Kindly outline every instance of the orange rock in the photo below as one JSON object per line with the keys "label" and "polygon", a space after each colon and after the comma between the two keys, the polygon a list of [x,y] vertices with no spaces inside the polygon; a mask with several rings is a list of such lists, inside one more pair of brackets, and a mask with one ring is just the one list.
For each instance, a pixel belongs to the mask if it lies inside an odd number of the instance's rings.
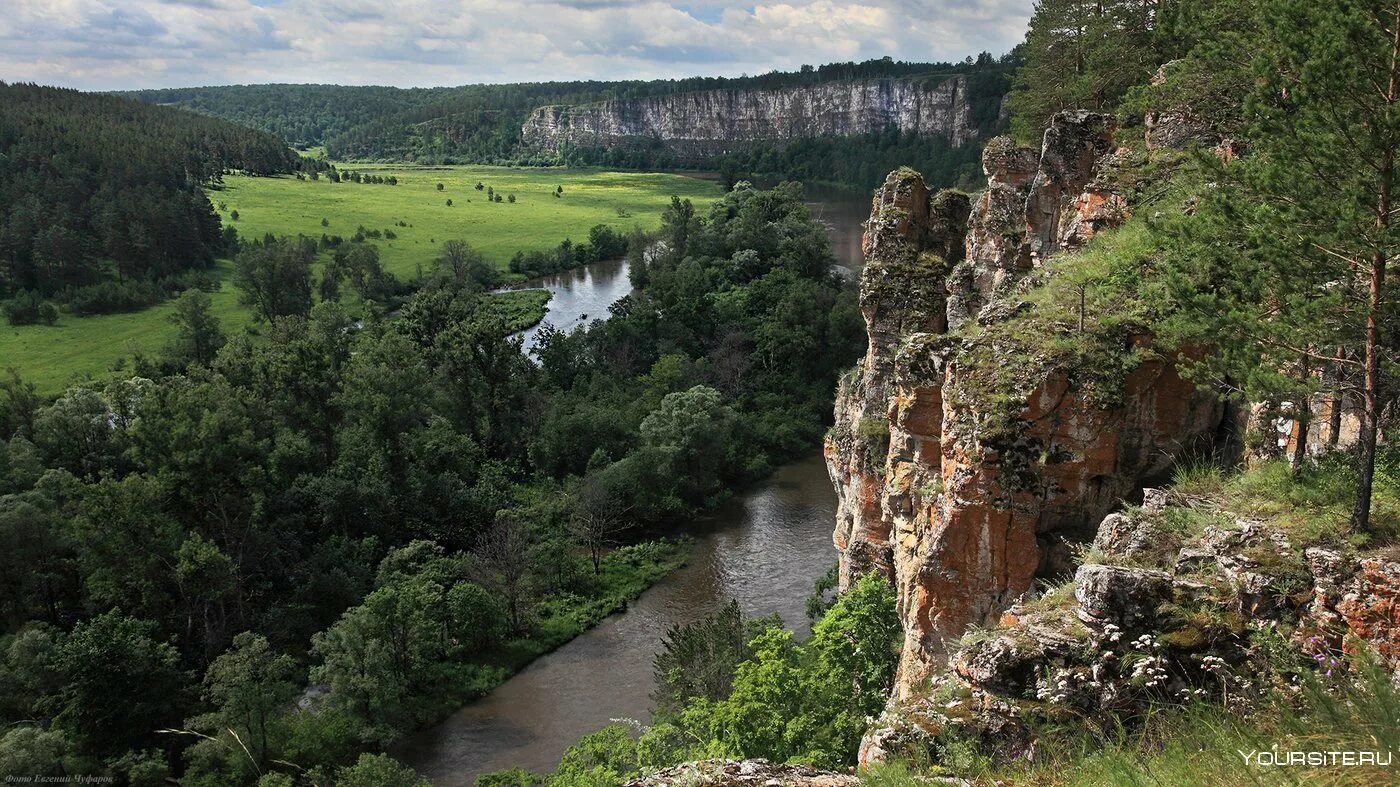
{"label": "orange rock", "polygon": [[[983,413],[948,393],[963,384],[955,348],[939,343],[949,326],[974,318],[1028,267],[1028,260],[1075,247],[1125,218],[1124,202],[1098,179],[1098,162],[1112,153],[1110,118],[1069,112],[1047,133],[1038,168],[1029,152],[1006,141],[990,144],[983,156],[989,187],[965,215],[966,202],[930,193],[918,175],[905,169],[892,174],[875,197],[864,243],[867,259],[860,298],[871,345],[854,378],[841,386],[834,427],[825,452],[839,500],[834,540],[841,552],[841,585],[869,571],[881,571],[894,583],[906,635],[896,693],[902,697],[943,662],[948,645],[972,625],[992,625],[1031,586],[1042,557],[1037,535],[1053,532],[1093,534],[1094,525],[1126,496],[1169,471],[1173,458],[1199,435],[1214,433],[1221,406],[1178,375],[1169,360],[1146,360],[1126,379],[1121,402],[1107,409],[1085,399],[1064,371],[1052,371],[1030,390],[1020,411],[1012,414],[1014,440],[989,446],[978,436]],[[950,233],[965,226],[961,253],[950,252]],[[883,419],[885,446],[868,439]]]}

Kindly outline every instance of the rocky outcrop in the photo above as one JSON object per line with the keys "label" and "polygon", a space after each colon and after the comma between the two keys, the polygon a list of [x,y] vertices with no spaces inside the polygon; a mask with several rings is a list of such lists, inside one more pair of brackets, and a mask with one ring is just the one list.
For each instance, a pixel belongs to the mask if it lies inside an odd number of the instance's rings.
{"label": "rocky outcrop", "polygon": [[842,379],[836,403],[836,422],[824,447],[828,466],[839,492],[835,541],[842,555],[842,585],[871,569],[891,572],[889,519],[883,515],[884,473],[897,435],[901,453],[922,461],[937,462],[938,439],[924,440],[919,435],[935,436],[940,407],[935,390],[918,402],[909,401],[896,424],[889,423],[889,403],[895,377],[895,357],[903,336],[940,334],[947,330],[945,276],[961,259],[970,205],[966,195],[950,191],[932,194],[915,171],[903,170],[892,173],[876,194],[862,247],[868,263],[863,271],[860,303],[869,338],[867,354],[856,370]]}
{"label": "rocky outcrop", "polygon": [[821,770],[804,765],[776,764],[761,759],[740,761],[712,760],[686,763],[661,770],[627,783],[626,787],[724,787],[753,784],[757,787],[854,787],[860,783],[856,776]]}
{"label": "rocky outcrop", "polygon": [[984,149],[983,166],[989,184],[977,199],[966,242],[966,261],[950,276],[949,322],[954,328],[979,317],[983,308],[1007,300],[1011,287],[1033,268],[1046,265],[1055,253],[1079,249],[1101,230],[1116,226],[1128,217],[1127,202],[1114,184],[1128,154],[1112,149],[1113,123],[1111,117],[1081,111],[1058,115],[1045,134],[1040,150],[1017,146],[1009,137],[992,139]]}
{"label": "rocky outcrop", "polygon": [[[1034,749],[1036,723],[1052,717],[1111,728],[1122,719],[1140,718],[1153,707],[1192,700],[1223,702],[1240,711],[1275,708],[1279,694],[1297,694],[1301,670],[1312,668],[1326,676],[1345,668],[1346,655],[1362,643],[1392,672],[1400,667],[1395,631],[1400,631],[1400,563],[1385,556],[1346,557],[1328,548],[1295,549],[1286,534],[1264,523],[1236,518],[1193,500],[1176,500],[1167,509],[1139,509],[1107,516],[1097,532],[1095,562],[1082,565],[1070,583],[1011,606],[995,626],[967,634],[953,647],[947,667],[933,675],[918,695],[891,706],[866,735],[861,750],[862,764],[899,758],[940,760],[939,748],[949,736],[976,741],[981,751],[1007,758],[1027,757]],[[1133,530],[1156,533],[1156,548],[1149,555],[1135,550]],[[1297,658],[1279,656],[1291,647]]]}
{"label": "rocky outcrop", "polygon": [[834,427],[824,449],[840,499],[834,540],[840,552],[843,585],[866,571],[880,570],[895,582],[906,638],[895,693],[903,698],[945,662],[949,646],[971,626],[989,625],[1030,588],[1036,575],[1065,566],[1063,536],[1078,533],[1087,540],[1098,520],[1145,484],[1168,473],[1176,456],[1211,438],[1223,416],[1220,404],[1178,375],[1170,358],[1150,357],[1128,373],[1110,402],[1081,386],[1080,370],[1060,367],[1056,359],[1001,351],[1014,337],[997,333],[1024,310],[1017,293],[1024,284],[1055,264],[1056,254],[1077,250],[1094,235],[1124,220],[1128,205],[1115,186],[1124,154],[1113,149],[1111,118],[1076,111],[1057,115],[1038,152],[999,139],[989,143],[983,160],[989,186],[971,207],[960,193],[931,193],[916,172],[897,170],[877,193],[866,233],[861,305],[869,333],[869,352],[839,390]]}
{"label": "rocky outcrop", "polygon": [[574,106],[545,106],[537,108],[525,122],[520,135],[526,147],[558,153],[563,147],[601,147],[663,145],[673,152],[700,156],[721,154],[754,142],[782,142],[809,137],[842,136],[879,132],[892,127],[906,134],[941,137],[958,146],[974,140],[978,135],[964,77],[956,76],[931,86],[920,81],[885,79],[830,83],[779,89],[725,89],[610,101]]}

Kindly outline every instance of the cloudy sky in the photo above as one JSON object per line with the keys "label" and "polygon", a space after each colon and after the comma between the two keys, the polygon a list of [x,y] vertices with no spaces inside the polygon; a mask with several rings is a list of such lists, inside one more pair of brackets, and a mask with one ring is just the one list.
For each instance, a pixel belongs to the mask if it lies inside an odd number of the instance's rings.
{"label": "cloudy sky", "polygon": [[578,78],[651,78],[752,73],[801,65],[889,56],[907,60],[955,60],[985,50],[1000,54],[1020,40],[1033,0],[489,0],[0,0],[0,81],[29,81],[90,89],[111,89],[272,82],[312,82],[414,86]]}

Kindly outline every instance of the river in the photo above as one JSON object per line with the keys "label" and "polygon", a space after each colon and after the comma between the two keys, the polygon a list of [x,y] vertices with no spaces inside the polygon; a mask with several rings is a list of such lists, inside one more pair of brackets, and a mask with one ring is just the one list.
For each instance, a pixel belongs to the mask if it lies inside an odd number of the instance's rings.
{"label": "river", "polygon": [[[546,316],[541,322],[522,333],[524,350],[529,353],[534,347],[540,330],[547,324],[566,331],[607,316],[609,306],[631,290],[627,263],[621,259],[596,263],[551,275],[531,279],[511,288],[544,288],[552,293]],[[806,202],[814,218],[826,226],[838,267],[846,272],[854,272],[864,264],[861,250],[862,223],[869,216],[870,200],[859,193],[826,187],[806,187]]]}
{"label": "river", "polygon": [[[685,531],[697,539],[689,563],[648,590],[631,607],[537,660],[482,699],[465,706],[441,723],[412,735],[394,753],[441,787],[469,786],[482,773],[514,766],[542,773],[552,771],[569,744],[617,719],[648,721],[652,685],[652,661],[666,630],[673,624],[693,621],[713,612],[733,597],[750,616],[776,613],[803,637],[809,630],[803,607],[815,581],[837,560],[831,541],[836,498],[822,461],[817,456],[779,469],[771,478]],[[631,290],[625,261],[609,261],[529,281],[522,286],[545,287],[553,293],[544,322],[523,333],[527,353],[545,323],[567,330],[608,315],[608,306]],[[852,271],[861,267],[861,223],[868,216],[869,200],[851,192],[809,188],[808,203],[814,217],[826,224],[839,267]]]}
{"label": "river", "polygon": [[538,772],[552,771],[569,744],[617,719],[648,720],[652,685],[652,660],[667,629],[673,624],[694,621],[736,598],[747,615],[777,614],[803,637],[809,631],[803,605],[815,582],[836,560],[831,541],[835,504],[834,492],[820,457],[782,467],[770,479],[687,531],[697,538],[688,564],[647,591],[623,613],[614,616],[533,663],[483,699],[465,706],[439,725],[414,735],[397,755],[440,787],[472,786],[477,774],[515,766]]}

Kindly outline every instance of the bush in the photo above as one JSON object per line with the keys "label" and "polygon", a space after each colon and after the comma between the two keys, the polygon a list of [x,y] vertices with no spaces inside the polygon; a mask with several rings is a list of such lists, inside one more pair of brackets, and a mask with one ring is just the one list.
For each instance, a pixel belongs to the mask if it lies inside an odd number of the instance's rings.
{"label": "bush", "polygon": [[54,325],[58,316],[57,308],[36,292],[26,290],[21,292],[0,306],[10,324],[16,326],[34,324]]}
{"label": "bush", "polygon": [[136,311],[158,303],[163,297],[162,290],[153,282],[147,281],[109,282],[68,289],[60,296],[70,311],[79,316]]}
{"label": "bush", "polygon": [[179,273],[160,279],[142,279],[123,281],[108,281],[77,287],[67,288],[58,295],[58,300],[74,314],[80,316],[120,313],[136,311],[155,305],[178,293],[193,289],[208,291],[218,290],[221,283],[212,271],[192,270]]}
{"label": "bush", "polygon": [[337,773],[336,784],[340,787],[387,787],[391,784],[395,787],[431,787],[431,783],[410,768],[385,755],[362,754],[354,765],[342,768]]}
{"label": "bush", "polygon": [[483,774],[478,776],[475,783],[476,787],[539,787],[547,782],[545,778],[520,768],[512,768]]}

